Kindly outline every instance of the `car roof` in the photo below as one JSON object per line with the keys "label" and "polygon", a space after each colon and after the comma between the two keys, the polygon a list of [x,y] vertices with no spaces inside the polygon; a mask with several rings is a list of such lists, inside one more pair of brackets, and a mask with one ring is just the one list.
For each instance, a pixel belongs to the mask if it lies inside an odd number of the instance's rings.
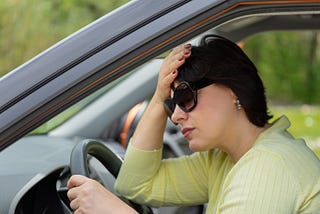
{"label": "car roof", "polygon": [[240,40],[255,33],[268,30],[287,29],[320,29],[319,18],[320,2],[316,0],[270,1],[201,0],[187,1],[169,0],[164,2],[155,0],[135,0],[104,16],[63,40],[0,79],[0,91],[5,92],[1,94],[0,107],[0,151],[4,148],[65,109],[103,86],[156,56],[207,31],[223,35],[235,41]]}

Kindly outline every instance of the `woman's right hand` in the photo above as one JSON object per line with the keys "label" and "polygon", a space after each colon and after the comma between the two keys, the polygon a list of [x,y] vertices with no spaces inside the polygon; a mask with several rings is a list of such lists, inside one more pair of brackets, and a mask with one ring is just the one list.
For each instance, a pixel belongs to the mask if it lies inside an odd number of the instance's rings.
{"label": "woman's right hand", "polygon": [[139,122],[137,126],[131,141],[135,148],[142,150],[150,151],[160,149],[162,148],[163,139],[163,135],[166,125],[167,119],[167,115],[163,104],[164,100],[170,97],[171,90],[170,85],[174,81],[178,74],[177,68],[182,65],[185,61],[185,59],[191,55],[191,45],[188,44],[174,49],[170,53],[164,60],[161,66],[160,71],[158,77],[158,82],[156,90],[147,108]]}
{"label": "woman's right hand", "polygon": [[171,88],[170,87],[173,81],[174,81],[178,74],[178,67],[180,67],[191,54],[191,48],[192,48],[191,44],[185,44],[187,45],[180,46],[172,50],[169,55],[165,58],[160,68],[160,70],[158,78],[158,82],[155,94],[161,101],[162,102],[169,97],[170,97]]}
{"label": "woman's right hand", "polygon": [[92,213],[98,214],[111,213],[119,213],[138,214],[134,209],[130,207],[116,196],[105,188],[98,182],[94,180],[84,176],[80,175],[72,175],[69,180],[67,185],[69,189],[67,195],[70,201],[70,206],[74,211],[75,214],[79,213],[83,214]]}

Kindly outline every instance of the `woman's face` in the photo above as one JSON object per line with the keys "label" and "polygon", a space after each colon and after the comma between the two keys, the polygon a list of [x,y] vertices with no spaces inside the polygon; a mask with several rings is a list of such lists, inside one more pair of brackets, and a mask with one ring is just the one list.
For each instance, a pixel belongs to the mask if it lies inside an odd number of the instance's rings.
{"label": "woman's face", "polygon": [[171,118],[173,122],[178,123],[181,128],[181,132],[189,142],[189,146],[192,151],[205,151],[214,148],[218,148],[223,149],[226,145],[223,144],[228,138],[232,132],[232,126],[233,122],[237,117],[237,109],[235,104],[236,98],[232,90],[222,85],[216,84],[212,84],[197,91],[197,98],[198,102],[196,107],[192,111],[187,113],[181,110],[177,104]]}

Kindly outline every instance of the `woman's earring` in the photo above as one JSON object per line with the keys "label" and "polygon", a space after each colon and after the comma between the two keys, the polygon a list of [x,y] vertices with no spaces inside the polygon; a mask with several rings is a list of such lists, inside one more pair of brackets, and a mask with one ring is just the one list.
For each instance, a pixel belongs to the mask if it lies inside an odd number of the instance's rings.
{"label": "woman's earring", "polygon": [[237,109],[240,110],[241,108],[242,107],[239,99],[237,99],[236,102]]}

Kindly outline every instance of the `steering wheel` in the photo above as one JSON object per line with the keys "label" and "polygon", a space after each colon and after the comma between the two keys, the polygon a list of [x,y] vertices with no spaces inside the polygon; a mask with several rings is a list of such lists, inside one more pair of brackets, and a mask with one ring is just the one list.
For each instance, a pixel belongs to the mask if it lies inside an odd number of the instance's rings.
{"label": "steering wheel", "polygon": [[[120,168],[122,164],[122,160],[115,154],[106,146],[102,143],[94,140],[84,140],[74,146],[71,154],[70,165],[71,174],[73,175],[78,174],[83,175],[89,177],[89,173],[87,160],[88,154],[94,157],[99,160],[108,171],[116,178],[117,178]],[[130,206],[135,209],[138,213],[145,214],[152,214],[153,212],[151,208],[147,206],[138,204],[121,196],[117,196]]]}

